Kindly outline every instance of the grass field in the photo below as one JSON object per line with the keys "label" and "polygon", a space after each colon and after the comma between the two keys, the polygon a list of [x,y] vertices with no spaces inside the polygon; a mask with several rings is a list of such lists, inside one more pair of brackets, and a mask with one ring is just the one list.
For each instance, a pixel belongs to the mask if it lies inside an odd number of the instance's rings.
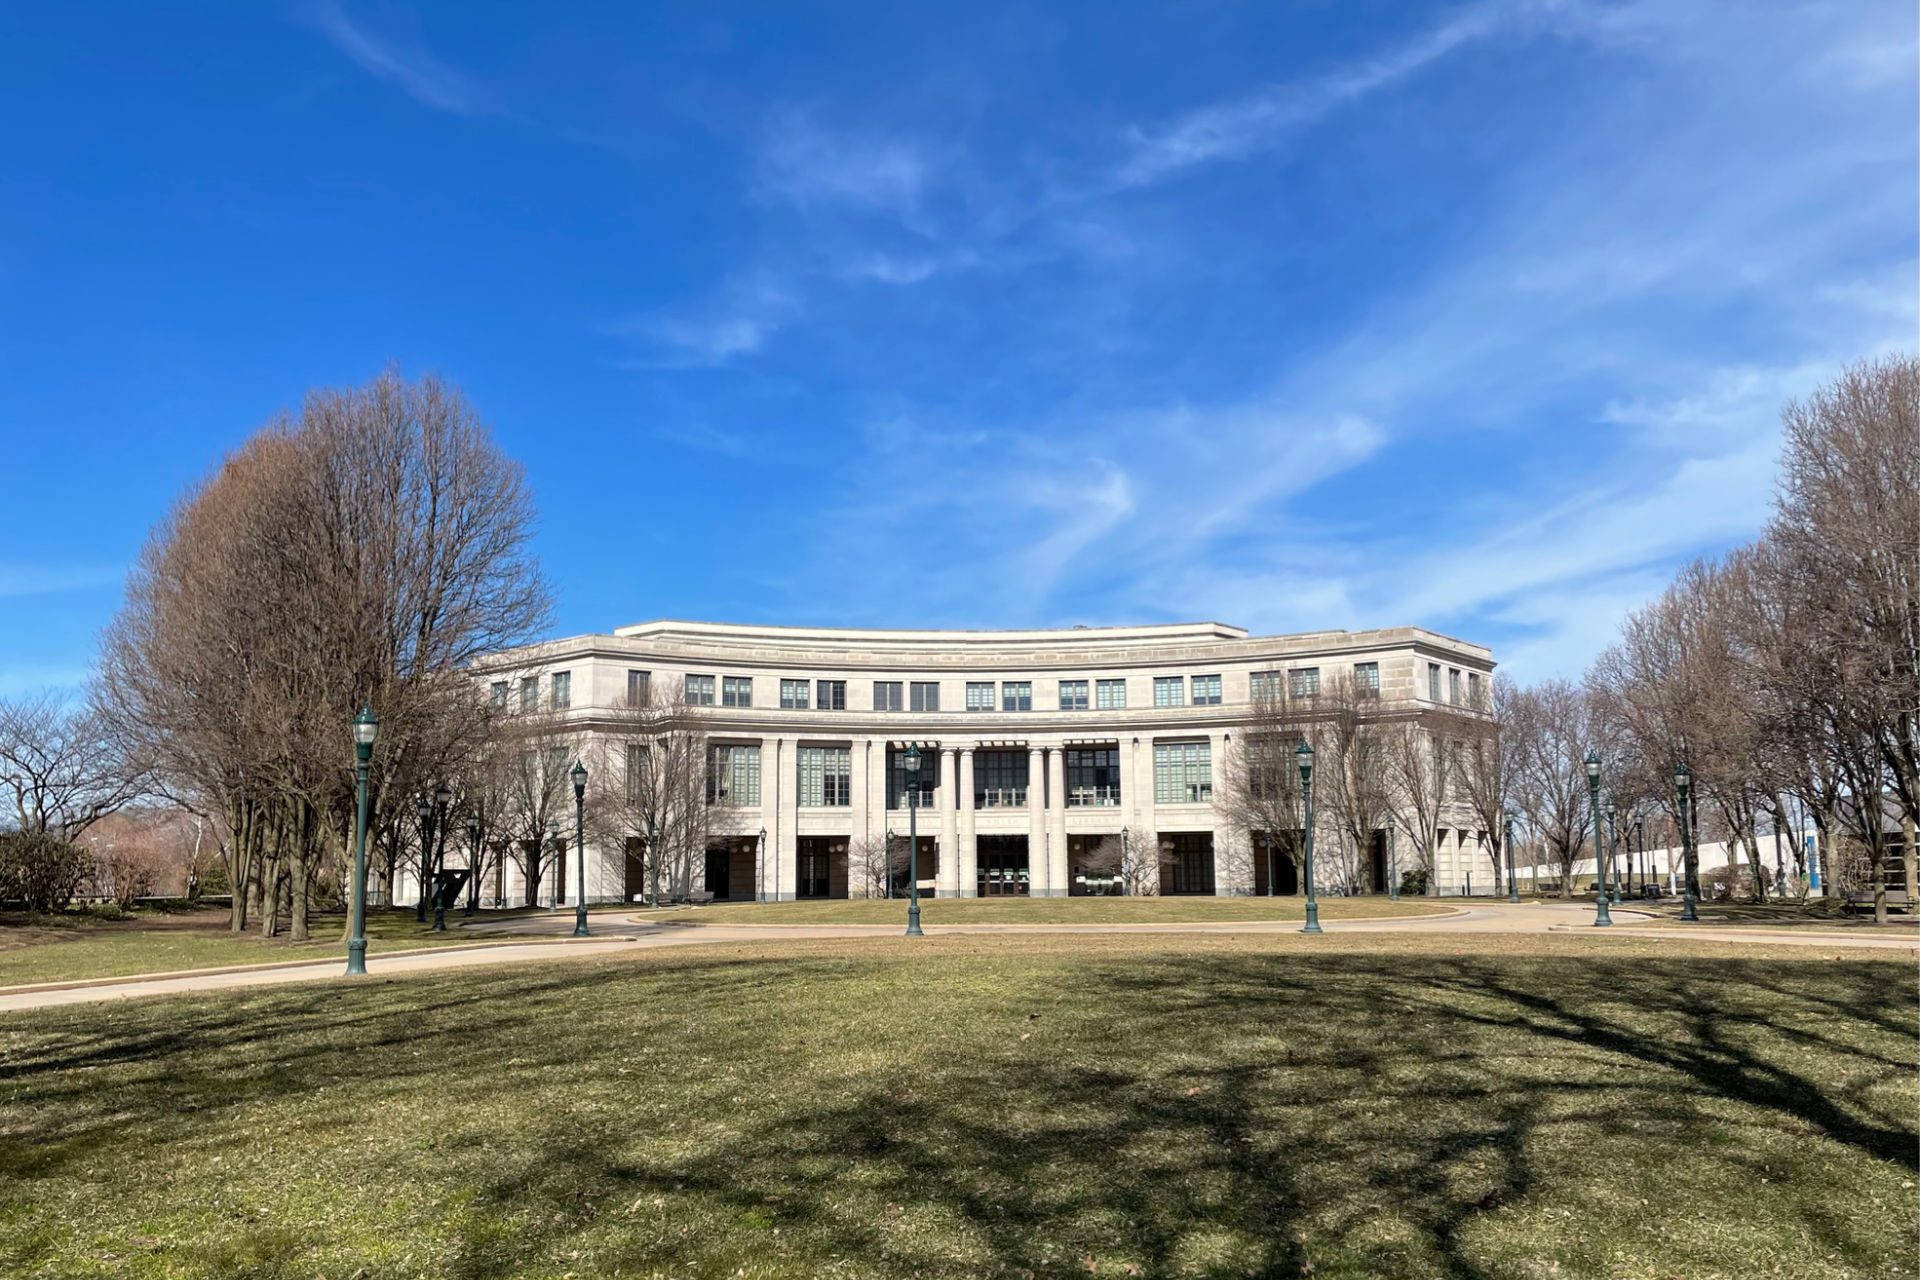
{"label": "grass field", "polygon": [[[1755,927],[1812,929],[1818,931],[1860,931],[1867,933],[1912,935],[1920,931],[1920,921],[1911,915],[1894,913],[1886,925],[1876,925],[1870,910],[1849,912],[1816,900],[1805,904],[1794,902],[1749,903],[1739,902],[1700,902],[1696,909],[1701,924],[1748,928]],[[1680,901],[1663,901],[1651,904],[1631,904],[1637,909],[1653,911],[1667,921],[1677,922],[1683,907]]]}
{"label": "grass field", "polygon": [[[922,924],[1046,924],[1075,923],[1230,922],[1304,919],[1304,899],[1292,897],[1177,897],[985,898],[922,898]],[[635,919],[665,919],[677,922],[737,925],[760,924],[891,924],[904,922],[907,905],[905,899],[837,899],[767,903],[719,903],[698,907],[634,912]],[[1451,908],[1428,899],[1321,898],[1319,907],[1322,920],[1443,914]]]}
{"label": "grass field", "polygon": [[1911,1275],[1915,1252],[1915,998],[1911,958],[1551,936],[1483,938],[1291,934],[1277,937],[971,937],[725,946],[392,981],[66,1008],[0,1019],[0,1275],[181,1277],[1020,1276],[1625,1277],[1694,1279]]}
{"label": "grass field", "polygon": [[[210,967],[290,962],[344,955],[344,915],[315,916],[309,942],[294,945],[285,938],[263,939],[257,932],[239,935],[228,932],[226,912],[139,912],[122,921],[106,921],[75,912],[56,917],[7,917],[0,924],[0,987]],[[367,920],[371,952],[444,945],[477,945],[503,940],[496,935],[476,936],[454,928],[463,917],[449,912],[447,931],[436,933],[415,921],[412,910],[371,911]],[[498,919],[523,912],[479,912],[482,917]]]}

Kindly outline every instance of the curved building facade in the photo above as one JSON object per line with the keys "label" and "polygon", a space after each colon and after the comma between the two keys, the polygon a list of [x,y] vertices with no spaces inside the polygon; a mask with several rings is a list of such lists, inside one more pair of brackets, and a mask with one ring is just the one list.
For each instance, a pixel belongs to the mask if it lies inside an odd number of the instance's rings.
{"label": "curved building facade", "polygon": [[[1308,690],[1343,679],[1406,712],[1475,704],[1495,665],[1488,649],[1417,628],[1259,636],[1219,623],[1013,631],[824,629],[655,621],[503,653],[482,670],[496,703],[550,712],[583,758],[616,761],[624,708],[671,697],[696,708],[708,755],[709,846],[685,889],[697,898],[789,900],[874,894],[872,850],[910,827],[903,751],[911,743],[923,761],[916,808],[921,892],[947,896],[1062,896],[1115,891],[1114,850],[1160,894],[1224,894],[1297,890],[1288,865],[1269,872],[1255,833],[1236,829],[1215,798],[1215,778],[1264,689]],[[627,900],[644,891],[637,858],[609,837],[589,837],[585,879],[589,901]],[[1461,818],[1437,863],[1442,891],[1458,892],[1485,839]],[[484,892],[491,900],[523,900],[525,880],[510,860]],[[570,854],[563,887],[542,881],[538,898],[574,902],[579,878]],[[1385,888],[1380,851],[1363,853],[1360,888]]]}

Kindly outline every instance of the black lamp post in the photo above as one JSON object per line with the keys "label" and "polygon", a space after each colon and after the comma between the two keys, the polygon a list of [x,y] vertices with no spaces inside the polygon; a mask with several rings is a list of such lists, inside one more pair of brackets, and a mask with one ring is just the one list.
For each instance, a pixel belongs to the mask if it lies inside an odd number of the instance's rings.
{"label": "black lamp post", "polygon": [[1121,896],[1127,896],[1128,885],[1127,880],[1130,865],[1130,828],[1123,825],[1120,833],[1121,841],[1121,865],[1119,871],[1119,876],[1121,888],[1120,892]]}
{"label": "black lamp post", "polygon": [[1680,919],[1684,921],[1697,921],[1698,878],[1691,826],[1691,772],[1686,763],[1682,762],[1675,767],[1674,781],[1678,795],[1684,878],[1684,893],[1683,908]]}
{"label": "black lamp post", "polygon": [[1590,786],[1590,801],[1596,853],[1596,917],[1593,924],[1597,927],[1610,926],[1612,922],[1610,916],[1603,859],[1600,852],[1602,835],[1599,783],[1601,772],[1601,762],[1596,751],[1590,750],[1585,762]]}
{"label": "black lamp post", "polygon": [[1304,837],[1306,892],[1306,916],[1302,933],[1317,934],[1323,933],[1318,918],[1313,859],[1314,847],[1314,821],[1312,779],[1314,752],[1309,743],[1303,739],[1296,752],[1303,789],[1304,813]]}
{"label": "black lamp post", "polygon": [[657,818],[649,818],[647,851],[650,865],[650,906],[655,909],[659,909],[659,878],[660,856]]}
{"label": "black lamp post", "polygon": [[1509,809],[1503,813],[1504,826],[1503,839],[1507,868],[1508,892],[1508,902],[1516,904],[1520,902],[1517,885],[1514,840],[1514,829],[1515,821],[1513,812]]}
{"label": "black lamp post", "polygon": [[918,748],[910,743],[903,754],[902,759],[908,791],[909,837],[909,902],[905,937],[923,936],[918,890],[917,861],[917,810],[918,778],[921,760]]}
{"label": "black lamp post", "polygon": [[1268,888],[1267,896],[1275,896],[1275,869],[1273,855],[1273,837],[1271,831],[1261,833],[1264,839]]}
{"label": "black lamp post", "polygon": [[575,924],[572,936],[581,937],[589,936],[587,921],[587,889],[585,871],[584,832],[584,798],[588,776],[583,764],[577,759],[569,773],[576,802],[576,830],[577,900]]}
{"label": "black lamp post", "polygon": [[884,831],[883,852],[883,898],[891,900],[892,895],[891,891],[892,871],[892,842],[893,834],[889,825]]}
{"label": "black lamp post", "polygon": [[758,843],[756,847],[757,871],[757,900],[764,905],[766,900],[765,891],[765,857],[767,833],[763,825],[758,834]]}
{"label": "black lamp post", "polygon": [[1400,894],[1400,879],[1397,872],[1397,854],[1395,842],[1395,830],[1390,820],[1385,832],[1388,879],[1388,893],[1390,901],[1398,901]]}
{"label": "black lamp post", "polygon": [[469,865],[471,880],[469,886],[468,899],[464,914],[471,916],[476,914],[480,889],[480,841],[482,822],[479,812],[469,813],[465,823],[470,842]]}
{"label": "black lamp post", "polygon": [[420,854],[419,891],[416,906],[416,923],[425,923],[427,902],[430,891],[430,869],[433,838],[433,803],[430,796],[423,792],[417,799],[417,809],[421,846]]}
{"label": "black lamp post", "polygon": [[356,762],[356,813],[353,880],[350,905],[351,915],[346,974],[350,976],[365,975],[366,854],[365,847],[368,810],[367,781],[372,749],[377,735],[378,721],[370,706],[364,706],[352,722]]}
{"label": "black lamp post", "polygon": [[1613,822],[1613,796],[1607,796],[1607,883],[1613,892],[1613,906],[1620,906],[1620,869],[1613,862],[1613,857],[1620,843],[1620,832]]}

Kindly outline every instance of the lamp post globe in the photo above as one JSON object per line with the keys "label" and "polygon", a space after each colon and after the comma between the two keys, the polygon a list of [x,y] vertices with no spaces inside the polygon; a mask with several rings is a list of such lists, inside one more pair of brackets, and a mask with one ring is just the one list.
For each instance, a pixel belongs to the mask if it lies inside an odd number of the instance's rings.
{"label": "lamp post globe", "polygon": [[923,936],[918,890],[917,859],[917,803],[919,787],[918,778],[921,765],[921,756],[917,746],[910,743],[902,754],[902,762],[908,791],[909,835],[909,862],[908,909],[905,936],[912,937]]}
{"label": "lamp post globe", "polygon": [[366,873],[365,841],[368,813],[367,781],[369,765],[378,729],[378,720],[370,706],[364,706],[352,722],[356,777],[356,811],[353,878],[350,897],[350,923],[346,972],[349,977],[366,973],[365,963],[366,939],[365,933]]}
{"label": "lamp post globe", "polygon": [[1684,878],[1683,895],[1683,909],[1679,918],[1684,921],[1697,921],[1698,878],[1691,819],[1691,770],[1683,760],[1675,768],[1674,779],[1678,800]]}
{"label": "lamp post globe", "polygon": [[1601,765],[1597,750],[1590,750],[1585,762],[1590,788],[1590,800],[1596,858],[1596,917],[1593,923],[1595,927],[1611,926],[1606,882],[1601,844],[1604,837],[1601,816],[1599,792]]}
{"label": "lamp post globe", "polygon": [[1324,932],[1319,924],[1314,869],[1314,818],[1312,776],[1315,753],[1309,742],[1303,739],[1295,752],[1303,789],[1304,853],[1304,872],[1306,884],[1305,922],[1301,933],[1318,934]]}

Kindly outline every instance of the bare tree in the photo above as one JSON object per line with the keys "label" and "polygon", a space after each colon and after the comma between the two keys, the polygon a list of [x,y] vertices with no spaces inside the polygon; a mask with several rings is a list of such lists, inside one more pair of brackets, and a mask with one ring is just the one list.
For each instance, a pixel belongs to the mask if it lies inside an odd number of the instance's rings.
{"label": "bare tree", "polygon": [[0,779],[12,799],[18,830],[48,834],[69,842],[76,840],[91,826],[135,799],[145,787],[147,770],[127,752],[106,718],[91,706],[75,705],[50,689],[37,694],[0,701]]}
{"label": "bare tree", "polygon": [[857,838],[850,842],[848,854],[849,866],[857,872],[859,886],[867,898],[890,897],[889,886],[900,881],[909,871],[909,844],[906,835],[889,833],[879,838]]}
{"label": "bare tree", "polygon": [[1246,719],[1235,741],[1230,743],[1216,775],[1213,802],[1230,827],[1254,840],[1272,840],[1297,867],[1302,847],[1298,834],[1304,830],[1304,796],[1298,771],[1297,747],[1315,734],[1315,707],[1307,697],[1295,698],[1276,679],[1256,684]]}
{"label": "bare tree", "polygon": [[709,715],[678,692],[651,685],[644,700],[617,708],[601,717],[597,737],[603,775],[611,781],[597,805],[599,829],[642,862],[650,899],[689,897],[711,838],[745,827],[739,813],[758,806],[760,782],[758,748],[709,742]]}

